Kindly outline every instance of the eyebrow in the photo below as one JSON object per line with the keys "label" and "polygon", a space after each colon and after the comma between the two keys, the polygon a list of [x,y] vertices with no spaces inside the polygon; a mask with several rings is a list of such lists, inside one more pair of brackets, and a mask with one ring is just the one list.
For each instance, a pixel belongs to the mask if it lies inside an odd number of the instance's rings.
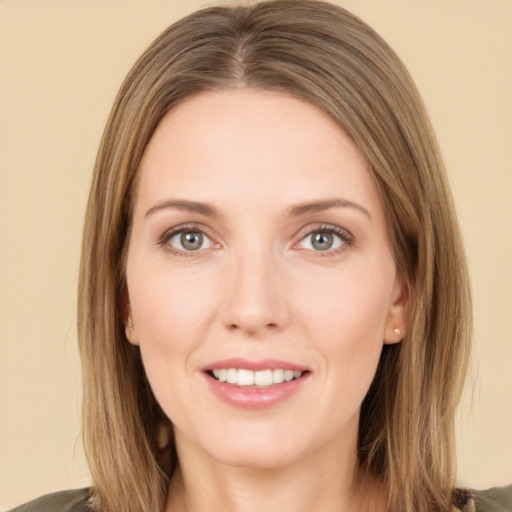
{"label": "eyebrow", "polygon": [[371,219],[371,215],[367,209],[357,203],[344,199],[339,199],[334,199],[315,201],[298,204],[291,207],[287,210],[286,215],[290,217],[296,217],[318,212],[333,208],[352,208],[358,210]]}
{"label": "eyebrow", "polygon": [[[371,215],[367,209],[357,203],[344,199],[333,199],[314,201],[302,203],[292,206],[286,210],[285,216],[292,217],[297,217],[319,212],[332,208],[352,208],[358,210],[371,219]],[[179,199],[174,200],[166,200],[150,208],[145,214],[145,218],[158,211],[165,209],[174,209],[197,213],[210,217],[220,217],[218,210],[210,204],[201,202]]]}
{"label": "eyebrow", "polygon": [[219,217],[219,214],[216,208],[206,203],[178,199],[176,200],[167,200],[152,207],[146,212],[145,217],[146,218],[150,215],[160,210],[168,208],[197,213],[210,217]]}

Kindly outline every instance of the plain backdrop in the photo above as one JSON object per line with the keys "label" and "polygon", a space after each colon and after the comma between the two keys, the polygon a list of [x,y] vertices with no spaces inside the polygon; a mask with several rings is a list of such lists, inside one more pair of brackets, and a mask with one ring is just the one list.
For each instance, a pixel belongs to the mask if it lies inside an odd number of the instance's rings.
{"label": "plain backdrop", "polygon": [[[212,4],[199,0],[5,0],[0,3],[0,510],[48,492],[90,483],[80,441],[80,372],[76,344],[75,316],[78,257],[83,215],[96,149],[116,91],[133,62],[159,32],[176,19],[198,7]],[[478,488],[512,482],[512,2],[508,0],[350,0],[337,2],[359,15],[379,31],[405,61],[417,83],[429,108],[445,157],[465,237],[472,274],[476,314],[474,364],[457,425],[460,483]]]}

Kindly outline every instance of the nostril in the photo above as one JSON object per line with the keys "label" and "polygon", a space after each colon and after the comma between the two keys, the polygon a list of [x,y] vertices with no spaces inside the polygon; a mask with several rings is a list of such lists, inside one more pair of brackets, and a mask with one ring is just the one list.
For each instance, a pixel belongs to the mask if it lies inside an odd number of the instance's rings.
{"label": "nostril", "polygon": [[[250,333],[253,333],[259,330],[257,326],[249,326],[242,327],[242,326],[235,323],[231,323],[230,325],[229,323],[228,329],[233,331],[235,330],[242,329],[242,328],[246,331]],[[274,323],[269,323],[264,326],[265,329],[276,330],[278,329],[278,324]]]}

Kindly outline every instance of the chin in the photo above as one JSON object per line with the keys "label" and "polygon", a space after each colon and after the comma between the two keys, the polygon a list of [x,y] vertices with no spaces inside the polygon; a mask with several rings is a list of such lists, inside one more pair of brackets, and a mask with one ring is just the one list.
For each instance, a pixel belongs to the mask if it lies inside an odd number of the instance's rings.
{"label": "chin", "polygon": [[257,433],[253,430],[240,436],[232,434],[213,437],[197,444],[213,459],[230,467],[261,469],[274,469],[284,467],[298,461],[303,453],[307,451],[305,444],[298,439],[296,434],[283,433],[271,435],[263,432]]}
{"label": "chin", "polygon": [[252,449],[245,447],[240,450],[232,448],[222,453],[211,454],[217,461],[227,466],[245,469],[266,470],[282,468],[297,462],[300,457],[300,453],[297,450],[292,453],[285,453],[281,450],[270,447],[264,450],[260,448],[256,449]]}

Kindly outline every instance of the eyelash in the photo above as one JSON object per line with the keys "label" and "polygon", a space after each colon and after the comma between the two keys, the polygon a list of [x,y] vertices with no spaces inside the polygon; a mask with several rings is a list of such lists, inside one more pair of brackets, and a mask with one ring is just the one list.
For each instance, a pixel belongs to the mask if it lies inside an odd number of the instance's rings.
{"label": "eyelash", "polygon": [[[324,251],[313,251],[317,257],[329,257],[338,255],[349,247],[354,245],[354,237],[346,229],[331,225],[319,225],[312,229],[308,228],[300,237],[299,243],[315,233],[327,233],[337,236],[342,242],[341,246],[333,250],[329,249]],[[176,249],[167,243],[176,235],[186,232],[200,233],[209,239],[215,244],[214,238],[210,235],[208,231],[198,225],[192,224],[186,224],[170,229],[163,234],[158,241],[158,245],[164,247],[167,251],[176,256],[183,257],[194,257],[202,250],[192,251],[188,251]]]}

